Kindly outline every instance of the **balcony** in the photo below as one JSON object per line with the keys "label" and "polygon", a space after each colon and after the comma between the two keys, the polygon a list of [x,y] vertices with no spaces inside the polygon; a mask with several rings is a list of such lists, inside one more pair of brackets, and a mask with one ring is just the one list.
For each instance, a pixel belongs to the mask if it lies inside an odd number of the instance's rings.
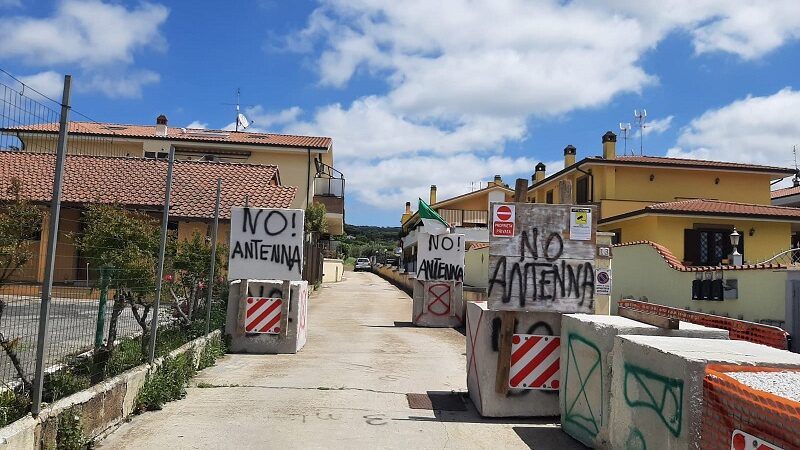
{"label": "balcony", "polygon": [[488,210],[473,210],[451,209],[439,209],[438,212],[444,220],[448,222],[451,226],[460,227],[488,227]]}
{"label": "balcony", "polygon": [[327,213],[340,214],[344,214],[344,188],[345,182],[344,178],[315,177],[314,182],[314,192],[313,201],[321,203],[325,205]]}

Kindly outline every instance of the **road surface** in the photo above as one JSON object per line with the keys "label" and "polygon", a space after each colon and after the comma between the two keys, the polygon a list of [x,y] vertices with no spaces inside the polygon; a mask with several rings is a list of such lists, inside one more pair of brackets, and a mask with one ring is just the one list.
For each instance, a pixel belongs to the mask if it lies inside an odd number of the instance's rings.
{"label": "road surface", "polygon": [[324,286],[309,302],[309,341],[298,355],[227,355],[213,367],[202,371],[192,382],[187,398],[166,405],[163,410],[136,416],[97,444],[102,449],[166,449],[415,448],[569,449],[583,448],[560,431],[553,420],[487,420],[481,419],[467,399],[465,411],[436,411],[409,408],[406,393],[466,393],[465,337],[454,329],[410,328],[411,300],[407,295],[372,273],[347,273],[344,282]]}

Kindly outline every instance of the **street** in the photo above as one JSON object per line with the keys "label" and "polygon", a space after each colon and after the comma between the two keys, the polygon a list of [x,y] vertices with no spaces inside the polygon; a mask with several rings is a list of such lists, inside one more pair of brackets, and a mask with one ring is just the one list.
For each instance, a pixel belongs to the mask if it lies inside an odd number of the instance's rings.
{"label": "street", "polygon": [[[97,444],[102,449],[141,449],[164,448],[180,449],[343,448],[503,448],[567,449],[583,448],[557,428],[557,418],[539,420],[517,419],[482,420],[466,397],[465,336],[455,329],[414,328],[410,326],[411,298],[373,273],[347,273],[344,282],[324,285],[309,301],[309,341],[297,355],[228,355],[193,379],[186,398],[166,405],[163,410],[135,416]],[[407,393],[439,395],[455,410],[410,409]]]}

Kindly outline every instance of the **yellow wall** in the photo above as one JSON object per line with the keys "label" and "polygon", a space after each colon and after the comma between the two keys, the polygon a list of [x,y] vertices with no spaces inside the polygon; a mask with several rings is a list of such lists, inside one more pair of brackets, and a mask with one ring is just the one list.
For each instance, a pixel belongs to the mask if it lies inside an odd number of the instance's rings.
{"label": "yellow wall", "polygon": [[688,308],[695,311],[725,315],[734,318],[741,316],[748,321],[772,320],[783,321],[785,316],[786,286],[787,272],[764,270],[724,271],[724,279],[736,279],[738,283],[738,299],[720,301],[692,300],[691,287],[696,275],[690,272],[680,272],[670,268],[656,251],[650,245],[634,245],[614,248],[614,257],[612,261],[613,278],[612,297],[612,313],[616,314],[618,300],[624,297],[639,299],[645,298],[651,302],[679,308]]}
{"label": "yellow wall", "polygon": [[[197,221],[180,221],[178,224],[178,241],[191,240],[196,232],[202,236],[210,236],[212,232],[213,222]],[[230,223],[220,223],[218,226],[217,241],[218,245],[228,245],[230,234]]]}
{"label": "yellow wall", "polygon": [[465,255],[465,263],[464,284],[468,286],[486,288],[488,287],[488,274],[489,252],[489,247],[480,249],[468,250]]}
{"label": "yellow wall", "polygon": [[[702,217],[654,216],[642,216],[599,226],[600,231],[610,231],[620,229],[622,233],[621,242],[631,242],[641,240],[649,240],[665,246],[680,260],[684,260],[684,229],[702,228],[707,225],[713,227],[726,228],[735,226],[743,236],[744,242],[744,259],[746,263],[754,263],[763,261],[791,247],[791,223],[735,219]],[[749,232],[751,228],[755,230],[754,235],[750,237]]]}

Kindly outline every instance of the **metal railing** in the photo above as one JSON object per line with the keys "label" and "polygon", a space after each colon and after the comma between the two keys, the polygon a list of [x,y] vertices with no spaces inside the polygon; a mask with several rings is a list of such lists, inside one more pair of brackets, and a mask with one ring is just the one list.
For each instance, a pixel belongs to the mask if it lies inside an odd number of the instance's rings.
{"label": "metal railing", "polygon": [[488,226],[488,211],[484,210],[444,209],[439,209],[438,212],[446,222],[453,226]]}
{"label": "metal railing", "polygon": [[787,266],[797,265],[800,264],[800,248],[793,248],[788,250],[781,252],[772,257],[768,259],[758,263],[759,264],[777,264]]}

